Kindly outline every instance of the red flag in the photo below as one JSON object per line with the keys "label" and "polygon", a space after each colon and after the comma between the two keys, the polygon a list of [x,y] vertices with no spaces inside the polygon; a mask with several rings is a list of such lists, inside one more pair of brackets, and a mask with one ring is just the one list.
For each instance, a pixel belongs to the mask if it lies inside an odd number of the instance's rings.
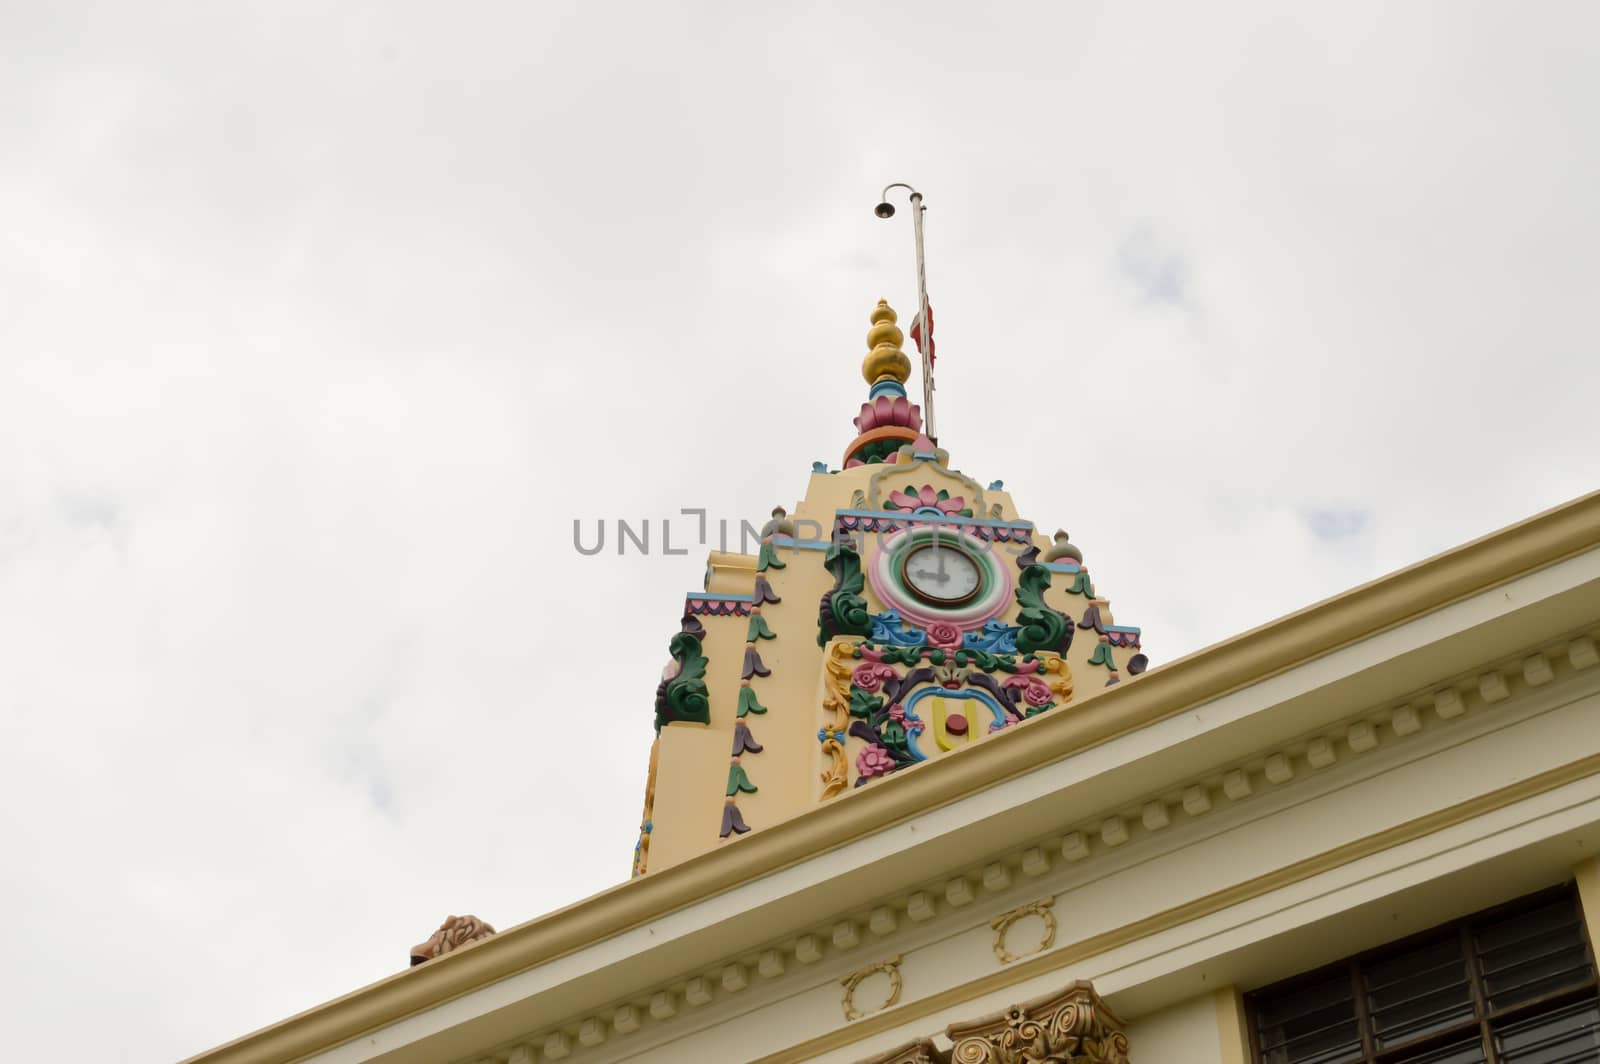
{"label": "red flag", "polygon": [[926,316],[928,333],[925,345],[920,328],[920,319],[914,319],[911,327],[910,334],[920,353],[926,353],[929,359],[930,366],[935,363],[934,324],[933,314],[930,302],[927,306]]}

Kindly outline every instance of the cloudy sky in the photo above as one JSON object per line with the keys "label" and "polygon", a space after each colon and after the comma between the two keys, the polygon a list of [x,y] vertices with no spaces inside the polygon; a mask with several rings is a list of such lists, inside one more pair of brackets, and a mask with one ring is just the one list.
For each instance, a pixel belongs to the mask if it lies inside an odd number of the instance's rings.
{"label": "cloudy sky", "polygon": [[702,557],[579,556],[572,522],[663,520],[690,506],[736,521],[796,500],[813,460],[837,461],[859,403],[866,314],[878,298],[914,305],[909,217],[873,218],[879,187],[903,179],[926,191],[930,288],[939,317],[941,441],[971,476],[1002,479],[1039,526],[1069,528],[1122,622],[1142,625],[1157,664],[1593,489],[1597,478],[1600,12],[1591,4],[1007,4],[978,15],[970,4],[29,3],[0,0],[0,844],[0,891],[12,942],[0,976],[9,1054],[45,1060],[91,1008],[105,1060],[172,1061],[393,972],[449,912],[510,926],[626,878],[637,826],[655,686],[685,590],[699,586]]}

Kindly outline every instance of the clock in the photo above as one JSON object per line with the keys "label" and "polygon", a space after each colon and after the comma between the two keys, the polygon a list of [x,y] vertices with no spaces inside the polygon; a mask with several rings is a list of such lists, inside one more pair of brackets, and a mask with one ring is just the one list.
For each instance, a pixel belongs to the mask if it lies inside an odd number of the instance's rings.
{"label": "clock", "polygon": [[984,573],[978,561],[962,549],[935,541],[910,550],[903,557],[900,574],[905,585],[916,597],[929,604],[940,607],[956,607],[971,601],[982,590]]}

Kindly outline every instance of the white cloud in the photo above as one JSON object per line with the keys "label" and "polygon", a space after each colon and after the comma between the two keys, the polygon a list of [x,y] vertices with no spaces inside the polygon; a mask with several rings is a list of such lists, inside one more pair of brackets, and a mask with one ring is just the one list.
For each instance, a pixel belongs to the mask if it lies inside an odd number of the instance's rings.
{"label": "white cloud", "polygon": [[625,877],[639,812],[654,687],[683,590],[698,585],[701,558],[578,557],[572,518],[661,518],[695,505],[736,520],[794,500],[814,458],[836,462],[864,389],[856,373],[872,301],[913,305],[908,225],[871,217],[878,188],[908,178],[928,193],[929,283],[940,314],[940,429],[956,463],[984,482],[1000,476],[1040,526],[1070,528],[1124,623],[1141,624],[1158,663],[1593,488],[1599,141],[1590,130],[1600,21],[1590,9],[1346,4],[1337,8],[1039,5],[995,11],[910,3],[785,10],[696,6],[53,5],[0,12],[0,564],[0,800],[11,863],[0,896],[22,919],[1,990],[22,1019],[12,1052],[43,1057],[90,999],[130,1061],[178,1058],[387,974],[450,911],[511,925]]}

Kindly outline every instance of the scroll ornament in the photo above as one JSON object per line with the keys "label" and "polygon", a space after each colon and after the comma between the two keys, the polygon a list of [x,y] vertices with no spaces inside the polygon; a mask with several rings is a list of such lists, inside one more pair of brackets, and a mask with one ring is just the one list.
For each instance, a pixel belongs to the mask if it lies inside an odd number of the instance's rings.
{"label": "scroll ornament", "polygon": [[1007,1009],[1000,1017],[972,1024],[951,1026],[947,1033],[954,1043],[951,1058],[952,1064],[1129,1064],[1129,1046],[1121,1024],[1088,983],[1078,982],[1059,995]]}
{"label": "scroll ornament", "polygon": [[830,715],[817,735],[827,764],[821,775],[822,781],[821,799],[825,800],[845,791],[848,786],[848,764],[845,752],[844,742],[849,722],[850,688],[852,673],[856,664],[857,644],[841,640],[829,645],[825,662],[825,694],[822,709]]}

